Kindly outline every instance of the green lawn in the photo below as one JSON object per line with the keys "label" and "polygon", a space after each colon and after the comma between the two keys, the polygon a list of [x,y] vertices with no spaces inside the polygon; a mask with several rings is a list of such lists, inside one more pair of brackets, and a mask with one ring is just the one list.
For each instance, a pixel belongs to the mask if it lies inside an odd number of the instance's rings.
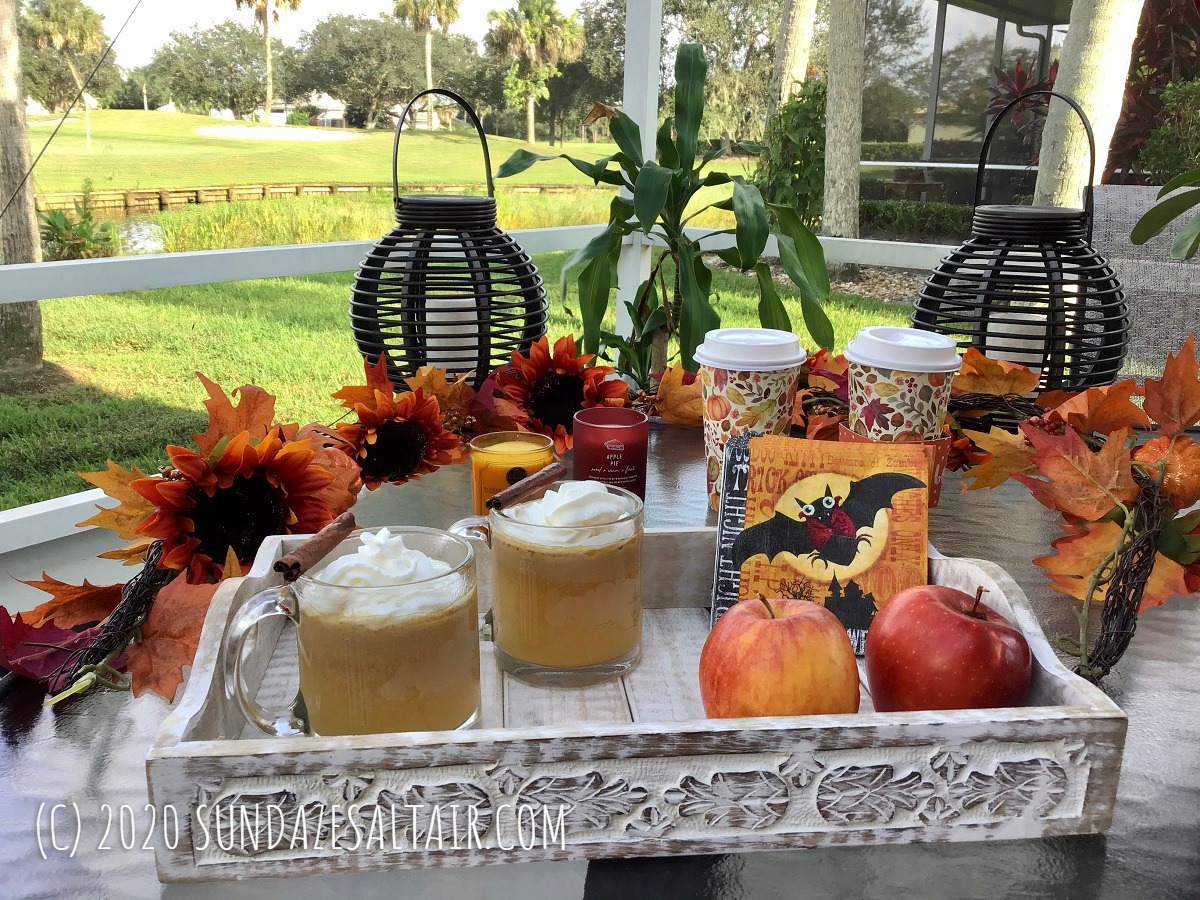
{"label": "green lawn", "polygon": [[[203,422],[203,391],[192,372],[201,370],[227,388],[252,381],[277,394],[280,420],[333,422],[342,411],[328,395],[346,382],[361,378],[361,370],[346,316],[350,272],[330,275],[93,296],[43,302],[47,360],[61,368],[62,383],[40,393],[0,395],[0,510],[87,488],[74,472],[102,467],[109,456],[125,466],[135,462],[149,470],[166,461],[161,448],[171,442],[186,443]],[[837,295],[828,307],[841,343],[863,324],[906,321],[906,308]],[[756,293],[752,281],[724,271],[714,278],[715,302],[728,325],[755,325]],[[548,254],[536,258],[551,295],[551,337],[579,330],[566,315],[556,289],[564,254]],[[780,287],[795,325],[802,328],[795,291]]]}
{"label": "green lawn", "polygon": [[[77,191],[88,178],[96,189],[152,189],[233,184],[310,182],[383,183],[391,180],[392,133],[388,132],[347,130],[354,140],[330,142],[259,140],[201,135],[197,129],[234,124],[256,129],[264,126],[243,122],[231,123],[203,116],[130,110],[98,110],[91,114],[92,151],[86,149],[82,118],[70,118],[45,154],[36,172],[35,185],[39,193]],[[404,183],[483,184],[483,161],[476,136],[463,131],[428,133],[417,131],[402,133],[398,174]],[[584,177],[564,161],[546,162],[508,181],[514,183],[579,184]],[[518,148],[531,146],[522,141],[492,136],[489,145],[494,168]],[[593,159],[616,152],[615,144],[568,143],[572,155]],[[32,120],[29,137],[35,154],[53,130],[52,119]],[[562,151],[545,145],[531,145],[537,152],[548,154]],[[295,126],[297,132],[328,131]]]}

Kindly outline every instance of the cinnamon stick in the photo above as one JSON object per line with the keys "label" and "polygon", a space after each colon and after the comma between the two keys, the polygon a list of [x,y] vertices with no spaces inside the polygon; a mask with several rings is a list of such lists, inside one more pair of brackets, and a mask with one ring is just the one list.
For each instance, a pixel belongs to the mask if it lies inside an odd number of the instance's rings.
{"label": "cinnamon stick", "polygon": [[567,472],[565,465],[556,461],[535,473],[498,492],[486,501],[487,509],[500,510],[549,485],[562,478]]}
{"label": "cinnamon stick", "polygon": [[293,582],[315,565],[353,532],[356,526],[355,517],[348,511],[339,516],[291,552],[287,553],[274,563],[274,571],[282,574],[285,581],[289,583]]}

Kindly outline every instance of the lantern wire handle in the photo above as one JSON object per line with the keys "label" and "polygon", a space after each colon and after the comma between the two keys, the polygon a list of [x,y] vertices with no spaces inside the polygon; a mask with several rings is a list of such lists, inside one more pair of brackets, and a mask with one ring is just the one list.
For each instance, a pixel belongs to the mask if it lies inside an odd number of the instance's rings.
{"label": "lantern wire handle", "polygon": [[461,96],[447,89],[439,88],[431,88],[420,92],[411,99],[405,107],[398,120],[393,142],[393,163],[392,170],[394,207],[399,205],[398,160],[398,149],[402,127],[411,109],[416,102],[427,95],[439,94],[452,100],[462,109],[476,129],[481,145],[483,154],[488,197],[495,197],[495,192],[490,160],[490,155],[485,133],[479,119],[470,104]]}
{"label": "lantern wire handle", "polygon": [[1083,202],[1087,225],[1087,243],[1091,244],[1093,228],[1093,183],[1096,164],[1096,148],[1095,139],[1091,124],[1079,103],[1073,98],[1062,93],[1047,89],[1039,89],[1025,92],[1012,100],[996,115],[988,129],[983,144],[977,171],[977,179],[973,206],[977,208],[981,203],[983,181],[991,143],[997,129],[1011,109],[1032,97],[1040,95],[1063,100],[1072,107],[1082,121],[1088,142],[1089,150],[1089,162],[1088,175],[1084,191]]}

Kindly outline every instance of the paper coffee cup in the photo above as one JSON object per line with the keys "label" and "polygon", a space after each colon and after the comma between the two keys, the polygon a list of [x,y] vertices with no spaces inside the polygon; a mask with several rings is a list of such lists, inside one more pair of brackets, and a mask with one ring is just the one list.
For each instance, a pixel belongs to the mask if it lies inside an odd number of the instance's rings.
{"label": "paper coffee cup", "polygon": [[696,353],[704,403],[703,425],[706,461],[706,478],[710,507],[715,509],[719,501],[725,444],[731,437],[748,432],[760,434],[784,434],[790,429],[796,387],[801,368],[807,357],[796,336],[786,331],[758,328],[725,328],[709,331]]}
{"label": "paper coffee cup", "polygon": [[941,438],[954,374],[961,366],[957,345],[951,337],[917,329],[891,326],[863,327],[847,347],[845,354],[848,364],[849,396],[849,425],[852,431],[874,441],[922,441]]}

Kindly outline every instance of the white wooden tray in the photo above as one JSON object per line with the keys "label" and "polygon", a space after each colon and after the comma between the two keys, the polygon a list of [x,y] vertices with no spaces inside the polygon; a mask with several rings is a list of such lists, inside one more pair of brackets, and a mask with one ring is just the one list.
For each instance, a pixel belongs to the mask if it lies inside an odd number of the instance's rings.
{"label": "white wooden tray", "polygon": [[[302,539],[268,538],[248,576],[227,582],[214,597],[185,693],[156,736],[147,764],[151,801],[178,813],[179,833],[171,848],[160,832],[156,864],[164,882],[556,859],[727,852],[808,846],[1023,838],[1104,831],[1111,821],[1126,727],[1125,715],[1104,693],[1064,668],[1048,645],[1019,587],[1000,567],[978,560],[934,558],[932,580],[971,592],[983,585],[990,604],[1020,625],[1036,657],[1029,707],[973,711],[875,713],[865,686],[859,715],[705,720],[698,693],[697,661],[707,630],[715,528],[646,534],[644,660],[623,680],[584,689],[539,689],[499,674],[483,628],[483,719],[476,730],[325,738],[268,738],[247,725],[221,683],[219,645],[233,612],[247,596],[277,581],[270,564]],[[283,706],[295,693],[294,629],[263,626],[247,657],[246,676],[265,706]],[[477,543],[481,610],[491,606],[488,550]]]}

